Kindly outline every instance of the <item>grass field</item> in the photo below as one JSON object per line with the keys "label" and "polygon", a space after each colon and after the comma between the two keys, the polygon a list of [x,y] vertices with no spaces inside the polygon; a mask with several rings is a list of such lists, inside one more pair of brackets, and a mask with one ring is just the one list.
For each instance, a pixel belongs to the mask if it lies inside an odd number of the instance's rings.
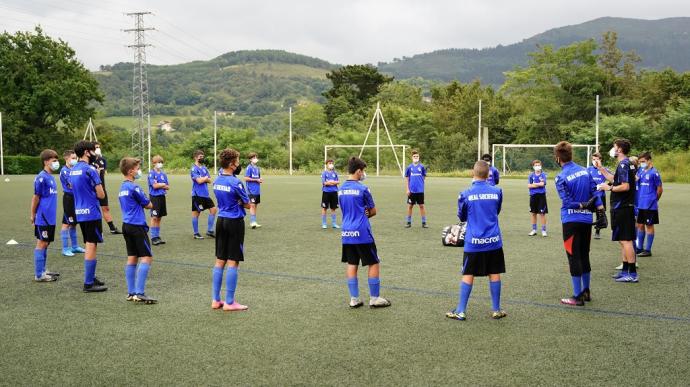
{"label": "grass field", "polygon": [[[214,241],[191,239],[189,179],[174,175],[162,235],[169,243],[154,249],[155,258],[146,292],[160,299],[158,306],[136,305],[125,301],[123,237],[108,235],[99,249],[98,275],[111,287],[105,294],[82,294],[83,259],[59,256],[59,240],[49,254],[48,267],[63,274],[57,283],[32,283],[33,232],[28,220],[32,176],[13,177],[10,183],[0,183],[0,271],[0,354],[0,385],[223,385],[477,385],[687,385],[690,372],[690,287],[688,198],[690,185],[666,185],[653,257],[640,260],[640,284],[616,284],[609,277],[620,256],[616,244],[607,240],[592,241],[592,302],[577,310],[558,305],[558,299],[572,291],[558,221],[558,200],[552,188],[549,194],[551,227],[549,238],[529,237],[528,202],[524,180],[503,180],[505,202],[501,222],[505,243],[507,272],[503,279],[503,306],[510,316],[500,321],[491,321],[487,279],[476,280],[465,323],[445,319],[444,315],[457,301],[461,249],[440,246],[440,228],[455,222],[457,192],[469,184],[469,179],[429,178],[427,190],[430,229],[420,229],[417,213],[413,229],[403,229],[404,200],[400,178],[385,177],[368,179],[380,214],[371,221],[382,261],[382,296],[392,299],[392,308],[349,310],[338,232],[320,229],[318,176],[266,177],[259,214],[262,230],[247,230],[245,245],[246,261],[241,265],[237,299],[251,307],[248,312],[231,314],[210,310],[210,285]],[[108,179],[112,207],[119,223],[119,210],[115,193],[119,178]],[[366,279],[360,273],[360,291],[367,296]],[[9,238],[21,242],[20,246],[5,246]],[[205,214],[200,223],[205,232]]]}

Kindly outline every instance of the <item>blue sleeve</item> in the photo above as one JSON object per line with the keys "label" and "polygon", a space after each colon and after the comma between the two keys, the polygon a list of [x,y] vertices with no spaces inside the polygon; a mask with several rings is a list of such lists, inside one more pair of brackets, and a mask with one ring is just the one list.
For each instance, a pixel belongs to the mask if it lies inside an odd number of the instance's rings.
{"label": "blue sleeve", "polygon": [[373,198],[368,188],[364,191],[363,195],[365,208],[375,208],[375,204]]}
{"label": "blue sleeve", "polygon": [[42,196],[42,185],[38,176],[34,181],[34,194],[40,196]]}
{"label": "blue sleeve", "polygon": [[497,210],[497,214],[500,214],[502,207],[502,203],[503,197],[502,190],[499,190],[499,197]]}
{"label": "blue sleeve", "polygon": [[322,171],[321,179],[322,185],[326,183],[326,173],[327,173],[325,170],[323,173]]}
{"label": "blue sleeve", "polygon": [[422,174],[425,178],[427,175],[427,170],[425,166],[422,166]]}
{"label": "blue sleeve", "polygon": [[465,198],[461,193],[458,199],[458,217],[461,222],[463,222],[467,221],[468,214],[467,211],[467,202]]}
{"label": "blue sleeve", "polygon": [[150,201],[148,198],[142,191],[138,186],[134,191],[134,195],[137,202],[143,207],[147,205]]}
{"label": "blue sleeve", "polygon": [[588,174],[589,179],[590,191],[590,196],[596,197],[595,205],[598,207],[603,205],[603,202],[600,195],[597,194],[597,186],[591,174]]}
{"label": "blue sleeve", "polygon": [[629,173],[628,169],[630,168],[629,164],[625,163],[620,163],[619,167],[620,171],[619,176],[619,184],[624,183],[629,183]]}
{"label": "blue sleeve", "polygon": [[571,197],[565,179],[557,177],[555,183],[559,196],[562,201],[563,208],[574,209],[580,209],[580,202],[574,201]]}
{"label": "blue sleeve", "polygon": [[153,188],[153,184],[155,183],[155,179],[154,176],[155,176],[153,172],[150,172],[148,176],[148,183],[151,188]]}
{"label": "blue sleeve", "polygon": [[190,177],[191,175],[192,180],[194,180],[199,177],[200,177],[199,174],[198,168],[197,168],[194,166],[193,166],[190,172]]}
{"label": "blue sleeve", "polygon": [[530,173],[529,177],[528,175],[528,184],[532,184],[533,182],[533,174]]}
{"label": "blue sleeve", "polygon": [[335,175],[335,181],[339,182],[339,176],[336,172]]}
{"label": "blue sleeve", "polygon": [[92,187],[95,187],[102,184],[99,174],[95,169],[88,167],[90,168],[86,168],[87,174],[89,177],[91,181],[92,185]]}
{"label": "blue sleeve", "polygon": [[656,189],[657,188],[662,186],[662,181],[661,176],[659,172],[656,172],[654,176],[655,176]]}
{"label": "blue sleeve", "polygon": [[410,169],[411,169],[409,165],[408,167],[406,167],[404,176],[406,177],[410,177]]}
{"label": "blue sleeve", "polygon": [[234,190],[239,197],[241,201],[245,204],[249,203],[249,199],[245,189],[244,188],[243,184],[241,182],[237,182],[239,183],[233,187]]}
{"label": "blue sleeve", "polygon": [[245,177],[251,177],[251,173],[252,169],[251,163],[246,169],[245,173]]}
{"label": "blue sleeve", "polygon": [[495,172],[495,184],[499,184],[500,176],[499,171],[498,173],[498,169],[494,168]]}

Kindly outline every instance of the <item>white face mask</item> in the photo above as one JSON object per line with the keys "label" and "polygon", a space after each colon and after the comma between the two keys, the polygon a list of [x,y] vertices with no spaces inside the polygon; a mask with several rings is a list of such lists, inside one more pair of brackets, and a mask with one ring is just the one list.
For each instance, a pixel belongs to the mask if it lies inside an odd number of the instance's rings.
{"label": "white face mask", "polygon": [[617,156],[616,148],[614,147],[612,147],[609,152],[610,157],[612,158],[616,158]]}
{"label": "white face mask", "polygon": [[541,165],[537,165],[533,166],[534,171],[538,171],[537,172],[542,170],[542,169]]}
{"label": "white face mask", "polygon": [[141,178],[142,174],[141,169],[137,170],[137,171],[134,176],[134,179],[138,179]]}
{"label": "white face mask", "polygon": [[367,177],[366,172],[363,171],[360,178],[360,181],[362,181],[366,180]]}
{"label": "white face mask", "polygon": [[252,158],[251,161],[251,163],[256,164],[258,163],[259,159],[257,158]]}
{"label": "white face mask", "polygon": [[155,166],[156,169],[162,169],[163,167],[163,163],[156,163]]}
{"label": "white face mask", "polygon": [[78,160],[74,158],[73,158],[69,160],[69,165],[73,167],[77,165]]}
{"label": "white face mask", "polygon": [[327,164],[327,168],[330,170],[333,170],[334,168],[334,164],[329,164],[331,163]]}
{"label": "white face mask", "polygon": [[101,156],[102,155],[101,148],[96,148],[95,150],[95,154],[99,156]]}
{"label": "white face mask", "polygon": [[412,159],[414,163],[418,163],[419,161],[419,157],[413,157]]}
{"label": "white face mask", "polygon": [[57,171],[60,167],[60,163],[57,161],[52,161],[50,167],[52,171]]}
{"label": "white face mask", "polygon": [[640,168],[642,169],[646,169],[648,165],[646,162],[642,162],[644,163],[640,163]]}

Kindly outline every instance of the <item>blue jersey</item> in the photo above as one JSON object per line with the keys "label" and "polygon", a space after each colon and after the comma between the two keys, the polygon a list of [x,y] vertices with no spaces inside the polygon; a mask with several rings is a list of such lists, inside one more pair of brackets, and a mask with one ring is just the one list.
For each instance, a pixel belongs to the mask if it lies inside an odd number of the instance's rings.
{"label": "blue jersey", "polygon": [[420,163],[416,164],[412,163],[405,169],[405,177],[409,178],[409,182],[408,187],[410,193],[424,193],[424,188],[425,178],[427,174],[426,167]]}
{"label": "blue jersey", "polygon": [[637,196],[637,208],[645,210],[658,210],[658,206],[657,189],[662,186],[662,181],[659,172],[653,167],[648,169],[640,170],[639,174]]}
{"label": "blue jersey", "polygon": [[587,209],[580,209],[580,203],[589,201],[593,196],[597,196],[596,205],[598,206],[602,205],[601,198],[596,195],[596,184],[587,169],[571,161],[562,166],[562,172],[556,177],[555,182],[557,190],[562,201],[561,212],[561,219],[562,223],[592,223],[592,211]]}
{"label": "blue jersey", "polygon": [[161,183],[166,184],[170,184],[167,175],[162,171],[157,171],[154,169],[149,172],[148,179],[149,192],[150,196],[165,196],[167,192],[165,189],[161,188],[157,189],[153,187],[153,184]]}
{"label": "blue jersey", "polygon": [[[605,177],[597,168],[593,166],[589,166],[587,169],[588,172],[594,181],[596,185],[603,184],[601,183],[606,183],[607,181]],[[598,191],[600,190],[596,191],[595,195],[600,197],[603,200],[601,201],[605,200],[605,191]],[[610,173],[610,172],[606,167],[605,169],[606,171]]]}
{"label": "blue jersey", "polygon": [[342,214],[342,221],[341,230],[342,244],[364,244],[373,243],[374,240],[369,220],[365,213],[365,209],[374,208],[375,204],[368,187],[358,181],[352,180],[347,180],[341,187],[338,192],[338,199]]}
{"label": "blue jersey", "polygon": [[331,185],[327,186],[323,183],[330,182],[339,182],[339,176],[335,170],[331,171],[326,170],[322,172],[321,178],[322,184],[322,192],[337,192],[338,190],[337,185]]}
{"label": "blue jersey", "polygon": [[625,207],[634,207],[636,196],[636,189],[637,185],[636,180],[636,167],[630,162],[628,158],[624,158],[619,163],[614,174],[613,186],[617,186],[625,183],[629,183],[629,190],[622,192],[612,192],[610,197],[611,203],[611,207],[614,209]]}
{"label": "blue jersey", "polygon": [[83,161],[79,161],[76,166],[74,166],[70,172],[70,180],[75,201],[75,211],[78,222],[92,221],[101,219],[100,205],[99,200],[96,195],[95,187],[102,184],[98,173],[95,168]]}
{"label": "blue jersey", "polygon": [[218,216],[224,218],[237,219],[244,218],[246,213],[243,204],[249,203],[249,199],[246,192],[243,184],[236,176],[221,174],[214,183],[213,188],[218,204]]}
{"label": "blue jersey", "polygon": [[68,194],[72,194],[72,187],[70,181],[70,174],[71,168],[65,165],[60,170],[60,181],[63,191],[63,193]]}
{"label": "blue jersey", "polygon": [[[252,179],[261,179],[260,168],[254,165],[250,163],[246,168],[245,177],[248,177]],[[251,181],[249,181],[246,183],[249,194],[254,195],[260,195],[260,183]]]}
{"label": "blue jersey", "polygon": [[208,169],[204,166],[197,166],[193,163],[190,175],[192,180],[192,196],[206,197],[210,197],[208,188],[206,183],[202,183],[200,184],[196,182],[196,179],[200,177],[210,177]]}
{"label": "blue jersey", "polygon": [[34,194],[39,197],[39,203],[36,210],[36,215],[34,224],[38,226],[54,226],[56,223],[57,197],[58,190],[54,177],[43,169],[35,178],[34,183]]}
{"label": "blue jersey", "polygon": [[545,194],[546,190],[547,174],[544,172],[537,174],[534,172],[529,175],[528,180],[529,184],[540,183],[544,183],[544,186],[539,187],[535,188],[529,188],[529,192],[530,196],[537,194]]}
{"label": "blue jersey", "polygon": [[464,245],[464,251],[469,253],[476,252],[492,251],[502,247],[502,239],[498,219],[502,204],[502,190],[489,184],[488,181],[479,180],[473,182],[470,188],[460,193],[458,200],[458,216],[460,221],[467,222],[467,226]]}
{"label": "blue jersey", "polygon": [[491,166],[489,168],[489,174],[487,180],[486,180],[488,184],[493,186],[499,184],[500,177],[499,172],[495,167]]}
{"label": "blue jersey", "polygon": [[143,207],[147,206],[150,201],[139,186],[136,183],[126,180],[122,184],[118,195],[122,214],[123,223],[140,226],[147,226],[146,219]]}

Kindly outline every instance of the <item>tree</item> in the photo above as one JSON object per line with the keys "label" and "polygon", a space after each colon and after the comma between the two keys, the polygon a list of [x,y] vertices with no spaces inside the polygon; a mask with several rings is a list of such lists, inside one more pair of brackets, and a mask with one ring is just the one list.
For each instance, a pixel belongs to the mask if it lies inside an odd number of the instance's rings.
{"label": "tree", "polygon": [[8,153],[21,154],[35,154],[45,147],[62,149],[72,144],[75,139],[72,135],[76,127],[81,129],[88,118],[94,115],[94,104],[103,102],[103,97],[98,88],[98,84],[87,69],[76,59],[74,50],[61,40],[54,40],[43,33],[41,27],[36,27],[35,32],[18,32],[13,35],[6,32],[0,35],[0,108],[3,112],[4,126],[6,139],[5,144]]}
{"label": "tree", "polygon": [[392,81],[394,78],[379,73],[377,69],[370,65],[350,65],[327,73],[326,76],[332,83],[331,89],[323,93],[327,100],[325,107],[326,115],[329,123],[333,123],[336,117],[348,110],[354,110],[360,113],[362,109],[366,109],[366,105],[370,103],[370,99],[378,94],[381,86]]}

